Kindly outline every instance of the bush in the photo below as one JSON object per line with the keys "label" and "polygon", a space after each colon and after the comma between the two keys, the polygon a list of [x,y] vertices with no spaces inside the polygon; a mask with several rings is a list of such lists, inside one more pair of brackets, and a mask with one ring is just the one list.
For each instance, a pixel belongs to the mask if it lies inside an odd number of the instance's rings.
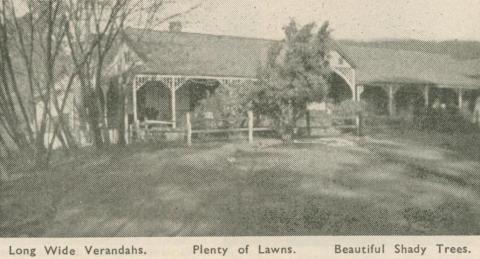
{"label": "bush", "polygon": [[247,110],[250,107],[244,103],[244,99],[240,96],[236,85],[228,86],[220,85],[215,91],[215,93],[205,99],[203,99],[198,103],[193,112],[193,125],[195,128],[214,129],[222,129],[246,127]]}
{"label": "bush", "polygon": [[363,101],[346,100],[341,102],[341,103],[337,105],[333,105],[333,114],[337,116],[346,116],[344,117],[350,116],[354,116],[366,110],[366,103]]}
{"label": "bush", "polygon": [[436,109],[430,108],[423,111],[418,114],[415,118],[414,122],[417,127],[422,130],[428,130],[441,132],[446,133],[471,133],[478,130],[478,126],[472,123],[468,120],[465,117],[460,111],[459,109],[452,107],[444,109]]}

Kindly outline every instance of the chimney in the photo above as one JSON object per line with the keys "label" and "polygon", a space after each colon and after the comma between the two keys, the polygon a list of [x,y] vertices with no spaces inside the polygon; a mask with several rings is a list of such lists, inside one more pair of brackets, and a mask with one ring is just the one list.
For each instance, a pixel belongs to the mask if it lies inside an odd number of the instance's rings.
{"label": "chimney", "polygon": [[181,32],[182,30],[182,23],[179,21],[173,21],[169,23],[169,31],[172,32]]}

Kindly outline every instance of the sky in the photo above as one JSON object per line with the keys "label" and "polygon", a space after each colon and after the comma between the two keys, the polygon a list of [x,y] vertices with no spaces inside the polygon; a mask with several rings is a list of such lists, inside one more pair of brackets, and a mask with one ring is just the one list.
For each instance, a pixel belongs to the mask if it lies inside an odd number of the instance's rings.
{"label": "sky", "polygon": [[[462,40],[480,40],[480,0],[196,0],[203,2],[201,7],[179,19],[183,24],[184,31],[277,39],[282,37],[282,26],[288,23],[290,18],[294,18],[301,24],[312,22],[320,24],[328,20],[333,30],[333,36],[338,39],[372,40],[377,39],[408,39],[441,40],[457,39]],[[187,5],[192,4],[192,0],[173,4],[168,8],[170,11],[178,7],[183,9]]]}
{"label": "sky", "polygon": [[[302,24],[313,22],[320,24],[328,20],[333,30],[333,36],[338,39],[370,40],[385,39],[458,40],[480,40],[480,0],[164,0],[167,2],[159,16],[166,17],[179,12],[183,12],[196,5],[202,3],[201,7],[176,19],[182,22],[184,31],[192,32],[241,36],[274,39],[280,39],[283,35],[282,27],[288,23],[292,17]],[[168,29],[168,23],[157,27],[159,29]],[[159,0],[139,0],[147,2]],[[18,4],[20,14],[22,5]],[[18,0],[13,3],[19,3],[24,1]]]}

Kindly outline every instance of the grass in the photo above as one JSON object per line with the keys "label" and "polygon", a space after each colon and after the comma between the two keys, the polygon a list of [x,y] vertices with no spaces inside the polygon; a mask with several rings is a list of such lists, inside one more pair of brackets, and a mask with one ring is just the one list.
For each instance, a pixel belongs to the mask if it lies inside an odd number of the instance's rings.
{"label": "grass", "polygon": [[341,146],[320,143],[283,145],[264,142],[252,146],[242,143],[199,143],[190,148],[180,146],[140,145],[100,152],[80,152],[73,158],[56,163],[51,170],[34,174],[2,184],[0,208],[0,233],[4,236],[88,237],[103,236],[173,236],[294,235],[480,235],[480,164],[473,151],[461,146],[463,142],[450,136],[450,145],[444,145],[446,137],[431,137],[414,134],[399,133],[359,139],[343,137],[353,145]]}

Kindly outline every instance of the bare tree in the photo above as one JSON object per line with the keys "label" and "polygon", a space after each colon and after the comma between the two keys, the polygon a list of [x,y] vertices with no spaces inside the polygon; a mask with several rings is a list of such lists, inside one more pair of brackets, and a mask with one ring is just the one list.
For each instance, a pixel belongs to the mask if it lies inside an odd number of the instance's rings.
{"label": "bare tree", "polygon": [[[150,28],[198,8],[199,4],[193,5],[182,12],[161,17],[160,12],[166,0],[66,0],[21,0],[25,9],[20,16],[18,6],[19,0],[0,0],[0,150],[2,157],[13,153],[28,154],[38,164],[44,166],[48,165],[55,141],[59,141],[66,152],[78,146],[65,113],[66,108],[71,105],[73,96],[80,92],[80,104],[79,109],[87,120],[93,134],[95,146],[100,147],[110,143],[109,136],[104,129],[107,121],[105,110],[105,100],[101,85],[106,84],[105,68],[108,64],[108,58],[113,52],[126,26],[134,23],[136,17],[144,17],[135,27]],[[126,113],[126,102],[128,78],[119,76],[120,91],[119,100],[122,113]],[[123,133],[127,125],[123,122],[119,129]],[[134,64],[123,64],[128,75],[128,69]],[[121,138],[121,143],[126,142]]]}
{"label": "bare tree", "polygon": [[[2,69],[5,74],[3,82],[5,87],[11,86],[15,100],[14,106],[19,106],[19,112],[11,108],[11,115],[22,114],[22,129],[17,128],[14,132],[24,132],[27,137],[26,145],[32,148],[37,164],[44,164],[48,161],[47,157],[52,147],[51,143],[57,137],[66,149],[75,146],[67,125],[56,93],[62,89],[55,88],[58,80],[66,70],[63,56],[67,17],[62,1],[52,0],[39,1],[27,0],[23,1],[27,9],[27,13],[21,17],[17,13],[17,1],[9,0],[2,0],[2,18],[3,24],[2,29],[2,56],[7,66]],[[62,134],[55,133],[49,138],[45,136],[52,124],[61,124]],[[14,143],[26,138],[22,136],[13,136]],[[24,150],[22,140],[20,148]],[[15,125],[14,122],[7,125]],[[68,141],[64,140],[66,135]]]}
{"label": "bare tree", "polygon": [[[136,17],[144,17],[133,26],[146,30],[200,7],[198,3],[181,12],[159,18],[161,9],[166,2],[165,0],[109,0],[101,1],[89,0],[81,1],[69,0],[69,4],[73,6],[72,10],[78,10],[70,18],[71,33],[67,34],[75,66],[79,72],[79,80],[81,84],[83,104],[83,111],[88,119],[96,146],[101,147],[106,144],[110,144],[109,134],[106,128],[107,123],[105,94],[101,86],[106,83],[105,70],[107,58],[112,52],[126,26],[135,23]],[[121,102],[120,108],[124,116],[126,110],[126,85],[129,81],[124,77],[119,77],[120,91],[118,101]],[[94,52],[87,61],[79,64],[77,56],[85,56],[85,51],[92,49],[94,43]],[[127,126],[123,119],[119,129],[119,135],[123,137]],[[123,72],[128,74],[128,69],[134,64],[122,64],[121,66],[127,69]],[[124,145],[125,139],[120,137],[120,143]],[[79,3],[84,8],[78,8]]]}
{"label": "bare tree", "polygon": [[28,146],[29,139],[33,138],[33,131],[30,127],[29,120],[30,117],[26,109],[23,98],[18,87],[16,75],[17,75],[11,57],[11,34],[10,18],[8,10],[9,8],[9,2],[2,0],[0,14],[0,82],[1,86],[0,91],[0,104],[1,114],[0,118],[4,127],[4,131],[13,141],[19,149],[25,150]]}
{"label": "bare tree", "polygon": [[[3,125],[3,129],[0,133],[12,141],[20,153],[31,152],[37,164],[46,165],[53,146],[54,139],[59,139],[65,150],[76,146],[63,111],[70,92],[57,87],[59,80],[64,77],[70,77],[66,89],[70,87],[77,73],[66,59],[64,42],[68,27],[66,7],[62,1],[54,0],[37,1],[29,0],[23,1],[27,9],[27,13],[21,16],[17,15],[17,1],[9,0],[1,0],[0,29],[0,51],[1,55],[0,70],[2,91],[0,91],[0,119]],[[56,128],[51,135],[47,137],[48,128]],[[59,100],[59,93],[63,93],[63,99]],[[6,150],[11,149],[7,144]]]}

